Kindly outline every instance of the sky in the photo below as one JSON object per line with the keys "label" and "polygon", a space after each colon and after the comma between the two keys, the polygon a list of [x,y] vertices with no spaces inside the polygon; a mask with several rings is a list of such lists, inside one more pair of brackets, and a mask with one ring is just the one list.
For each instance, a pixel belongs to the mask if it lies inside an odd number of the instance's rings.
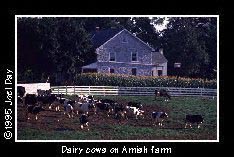
{"label": "sky", "polygon": [[165,29],[166,29],[167,24],[169,23],[168,18],[166,18],[163,23],[162,25],[155,25],[155,27],[157,31],[161,31]]}

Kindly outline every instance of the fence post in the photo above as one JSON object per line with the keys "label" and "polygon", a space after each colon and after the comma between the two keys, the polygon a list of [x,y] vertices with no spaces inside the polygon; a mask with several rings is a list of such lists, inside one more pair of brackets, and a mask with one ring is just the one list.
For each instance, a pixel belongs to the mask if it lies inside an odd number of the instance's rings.
{"label": "fence post", "polygon": [[74,87],[74,96],[76,94],[75,91],[75,84]]}
{"label": "fence post", "polygon": [[67,84],[66,86],[66,96],[67,94]]}
{"label": "fence post", "polygon": [[59,91],[60,88],[58,86],[58,94],[60,94]]}
{"label": "fence post", "polygon": [[89,96],[90,94],[90,85],[89,87]]}

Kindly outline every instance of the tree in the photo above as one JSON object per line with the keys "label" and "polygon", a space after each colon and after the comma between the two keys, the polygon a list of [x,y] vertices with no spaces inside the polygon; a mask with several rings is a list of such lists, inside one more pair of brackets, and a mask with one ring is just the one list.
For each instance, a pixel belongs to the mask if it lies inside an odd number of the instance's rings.
{"label": "tree", "polygon": [[215,67],[216,63],[216,55],[217,51],[216,40],[217,36],[216,29],[216,18],[205,18],[201,17],[195,18],[191,17],[187,18],[183,17],[179,18],[170,18],[168,24],[167,29],[163,31],[163,35],[161,39],[161,42],[165,51],[165,55],[168,60],[168,71],[169,75],[174,75],[176,74],[173,66],[175,62],[181,62],[182,64],[180,71],[180,75],[185,76],[191,77],[214,78],[214,76],[212,72]]}
{"label": "tree", "polygon": [[[17,24],[17,32],[18,38],[17,42],[18,52],[18,71],[22,74],[29,69],[33,69],[31,73],[37,73],[35,78],[42,78],[42,74],[50,75],[55,76],[59,71],[65,77],[72,80],[74,75],[80,68],[83,65],[96,59],[95,54],[91,44],[90,37],[86,30],[84,29],[82,19],[76,18],[45,18],[22,18],[18,19]],[[33,81],[39,81],[38,79]]]}

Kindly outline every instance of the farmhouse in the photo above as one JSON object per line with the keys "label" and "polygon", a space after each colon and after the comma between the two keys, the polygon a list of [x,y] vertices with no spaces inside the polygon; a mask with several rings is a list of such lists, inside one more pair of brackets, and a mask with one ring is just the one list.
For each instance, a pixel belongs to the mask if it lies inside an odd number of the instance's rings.
{"label": "farmhouse", "polygon": [[127,30],[125,29],[107,29],[105,30],[99,30],[94,33],[92,37],[92,42],[96,50],[97,58],[97,62],[82,67],[82,72],[84,73],[88,72],[107,73],[126,74],[130,75],[143,76],[167,76],[167,60],[163,54],[163,49],[155,49],[150,46]]}

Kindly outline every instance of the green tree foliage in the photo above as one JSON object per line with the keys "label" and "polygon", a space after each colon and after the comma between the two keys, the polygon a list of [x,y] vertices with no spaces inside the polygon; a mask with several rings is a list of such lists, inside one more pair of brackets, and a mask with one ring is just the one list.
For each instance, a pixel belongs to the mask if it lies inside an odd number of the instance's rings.
{"label": "green tree foliage", "polygon": [[79,18],[19,18],[17,22],[17,29],[18,64],[18,68],[19,78],[22,78],[22,80],[27,80],[27,75],[23,74],[30,69],[32,74],[34,75],[34,79],[29,81],[34,82],[41,81],[42,75],[54,76],[60,73],[61,76],[68,80],[72,80],[75,73],[80,71],[81,66],[91,62],[95,61],[96,57],[90,40],[90,36],[88,32],[84,29],[83,24],[83,19]]}
{"label": "green tree foliage", "polygon": [[193,18],[191,17],[187,18],[185,17],[179,18],[170,18],[167,29],[163,30],[163,35],[161,39],[161,42],[164,49],[165,55],[168,60],[168,71],[169,75],[176,75],[177,73],[173,66],[175,62],[181,62],[182,64],[181,69],[179,69],[179,74],[183,76],[193,77],[212,78],[216,78],[216,75],[214,69],[216,69],[217,59],[217,23],[216,18],[211,18],[203,17]]}

